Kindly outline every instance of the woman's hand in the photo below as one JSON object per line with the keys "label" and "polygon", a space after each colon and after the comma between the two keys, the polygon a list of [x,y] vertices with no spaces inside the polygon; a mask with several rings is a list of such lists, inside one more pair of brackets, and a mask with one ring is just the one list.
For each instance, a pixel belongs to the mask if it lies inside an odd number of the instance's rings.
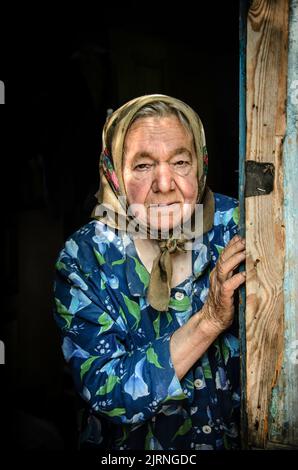
{"label": "woman's hand", "polygon": [[207,320],[209,326],[219,333],[223,331],[232,324],[234,313],[234,291],[245,281],[246,273],[241,272],[234,275],[233,272],[245,258],[245,240],[236,234],[230,241],[221,254],[215,266],[210,275],[210,286],[207,300],[201,311],[201,319]]}
{"label": "woman's hand", "polygon": [[170,340],[170,351],[173,364],[178,378],[181,379],[198,359],[204,354],[220,333],[230,326],[233,320],[234,312],[234,292],[245,280],[245,274],[243,272],[233,275],[233,272],[245,258],[245,242],[240,236],[235,236],[223,250],[215,267],[211,272],[209,293],[206,302],[201,309],[195,315],[191,316],[187,322],[175,331]]}

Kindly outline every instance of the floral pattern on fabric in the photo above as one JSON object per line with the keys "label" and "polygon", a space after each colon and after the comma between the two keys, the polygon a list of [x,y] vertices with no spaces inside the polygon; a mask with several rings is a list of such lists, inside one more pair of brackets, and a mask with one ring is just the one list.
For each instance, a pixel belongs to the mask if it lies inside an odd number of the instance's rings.
{"label": "floral pattern on fabric", "polygon": [[61,332],[63,354],[71,370],[76,389],[86,404],[84,427],[80,437],[81,445],[110,449],[153,449],[157,450],[186,449],[232,449],[238,447],[238,416],[240,400],[239,385],[239,349],[236,329],[232,328],[219,336],[216,340],[179,382],[171,360],[169,346],[171,335],[195,313],[201,309],[208,295],[209,275],[224,247],[237,232],[238,210],[237,200],[215,193],[215,215],[213,228],[199,241],[195,241],[192,253],[193,274],[171,290],[171,300],[167,312],[156,311],[149,305],[146,296],[149,280],[149,273],[141,262],[131,237],[118,231],[112,232],[110,228],[98,221],[92,221],[76,232],[66,243],[56,263],[55,296],[55,319]]}
{"label": "floral pattern on fabric", "polygon": [[202,151],[203,155],[203,171],[206,176],[208,172],[208,155],[207,148],[208,147],[204,146]]}
{"label": "floral pattern on fabric", "polygon": [[105,175],[112,189],[116,195],[120,195],[120,187],[118,179],[115,171],[113,165],[112,161],[110,157],[107,149],[103,149],[105,150],[101,153],[100,163],[103,169]]}

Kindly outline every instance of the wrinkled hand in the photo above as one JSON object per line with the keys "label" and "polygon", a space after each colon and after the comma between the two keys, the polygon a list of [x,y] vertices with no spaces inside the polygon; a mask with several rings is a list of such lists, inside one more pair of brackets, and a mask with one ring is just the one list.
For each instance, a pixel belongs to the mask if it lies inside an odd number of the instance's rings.
{"label": "wrinkled hand", "polygon": [[242,272],[235,274],[233,272],[245,258],[245,240],[236,234],[230,241],[221,254],[215,266],[210,275],[210,286],[207,299],[202,309],[202,318],[206,319],[214,329],[221,333],[232,324],[234,313],[234,292],[245,281],[246,273]]}

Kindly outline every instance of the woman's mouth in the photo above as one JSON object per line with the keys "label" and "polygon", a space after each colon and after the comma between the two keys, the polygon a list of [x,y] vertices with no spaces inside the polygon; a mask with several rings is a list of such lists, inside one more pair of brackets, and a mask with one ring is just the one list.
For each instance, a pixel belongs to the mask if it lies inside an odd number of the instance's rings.
{"label": "woman's mouth", "polygon": [[151,207],[163,207],[172,206],[176,204],[181,204],[177,202],[173,202],[171,203],[160,203],[150,204],[148,205],[149,209]]}
{"label": "woman's mouth", "polygon": [[158,214],[162,215],[162,214],[170,216],[181,212],[181,203],[177,202],[173,202],[171,203],[160,203],[152,204],[148,205],[147,210],[153,215],[157,214],[155,215],[157,216]]}

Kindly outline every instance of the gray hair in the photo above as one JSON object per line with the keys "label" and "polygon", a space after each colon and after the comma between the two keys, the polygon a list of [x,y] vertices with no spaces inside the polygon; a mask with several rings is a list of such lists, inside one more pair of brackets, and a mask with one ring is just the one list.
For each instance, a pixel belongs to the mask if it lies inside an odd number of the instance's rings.
{"label": "gray hair", "polygon": [[129,129],[135,121],[139,119],[151,117],[160,117],[160,118],[172,116],[176,116],[185,129],[192,134],[192,130],[190,124],[188,120],[180,110],[173,104],[169,104],[162,101],[157,101],[153,103],[145,106],[137,111],[129,125]]}
{"label": "gray hair", "polygon": [[[138,120],[143,118],[154,117],[158,117],[162,118],[172,116],[176,116],[179,121],[182,125],[192,136],[194,138],[192,129],[190,124],[188,120],[181,110],[177,108],[175,104],[166,103],[161,100],[159,101],[155,101],[154,103],[146,105],[138,110],[132,119],[128,126],[127,130]],[[117,127],[118,119],[116,119],[113,123],[108,130],[106,140],[107,149],[111,154],[112,142],[113,138],[116,127]],[[119,115],[119,121],[123,118],[129,109],[124,110],[124,115]]]}

